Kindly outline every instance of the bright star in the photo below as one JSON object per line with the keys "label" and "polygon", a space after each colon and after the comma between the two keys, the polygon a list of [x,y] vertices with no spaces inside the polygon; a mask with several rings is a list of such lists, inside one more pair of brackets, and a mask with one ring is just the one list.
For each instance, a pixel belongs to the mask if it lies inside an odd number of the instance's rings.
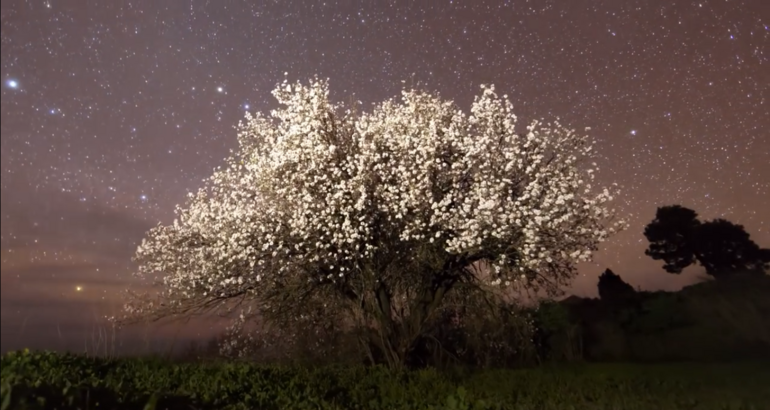
{"label": "bright star", "polygon": [[632,130],[630,131],[631,135],[636,135],[637,133],[637,131],[636,130]]}
{"label": "bright star", "polygon": [[221,93],[225,90],[222,89],[224,88],[220,86],[221,87],[217,87],[217,91]]}
{"label": "bright star", "polygon": [[81,292],[83,290],[82,286],[79,285],[75,287],[75,289],[77,292]]}
{"label": "bright star", "polygon": [[244,108],[245,110],[249,110],[250,109],[250,105],[248,104],[244,104]]}
{"label": "bright star", "polygon": [[15,80],[12,79],[7,81],[7,85],[8,87],[13,89],[17,89],[19,84],[17,84],[19,83]]}

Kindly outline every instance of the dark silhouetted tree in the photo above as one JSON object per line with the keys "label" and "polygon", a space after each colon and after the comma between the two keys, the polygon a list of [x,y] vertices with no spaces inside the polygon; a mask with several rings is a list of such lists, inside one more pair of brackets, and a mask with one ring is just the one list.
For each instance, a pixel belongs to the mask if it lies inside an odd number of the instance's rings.
{"label": "dark silhouetted tree", "polygon": [[764,274],[770,267],[770,249],[763,249],[753,242],[743,226],[721,219],[700,223],[696,211],[677,205],[658,208],[655,219],[645,227],[644,234],[650,243],[645,253],[654,259],[665,261],[663,268],[670,273],[681,273],[683,269],[697,262],[703,266],[708,274],[716,278],[739,272]]}
{"label": "dark silhouetted tree", "polygon": [[717,219],[704,223],[697,229],[697,234],[694,238],[696,257],[705,268],[708,274],[718,278],[735,272],[754,273],[764,274],[770,266],[770,249],[762,249],[750,239],[750,235],[746,232],[742,226],[723,219]]}
{"label": "dark silhouetted tree", "polygon": [[599,296],[602,300],[612,302],[620,302],[627,301],[635,295],[636,291],[631,285],[627,283],[618,275],[609,269],[606,269],[604,273],[599,276],[598,287]]}
{"label": "dark silhouetted tree", "polygon": [[695,252],[693,239],[697,229],[701,224],[695,211],[678,205],[657,208],[656,218],[645,227],[644,234],[650,243],[645,253],[655,260],[663,260],[665,263],[663,267],[669,273],[678,273],[695,262]]}

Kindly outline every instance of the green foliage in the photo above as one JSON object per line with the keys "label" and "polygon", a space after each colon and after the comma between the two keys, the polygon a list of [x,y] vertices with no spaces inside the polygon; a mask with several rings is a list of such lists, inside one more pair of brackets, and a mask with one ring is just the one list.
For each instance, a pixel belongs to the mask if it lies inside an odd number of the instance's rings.
{"label": "green foliage", "polygon": [[557,333],[564,330],[570,323],[569,310],[564,305],[554,302],[548,301],[541,304],[538,308],[536,317],[538,325],[538,328],[547,333]]}
{"label": "green foliage", "polygon": [[585,299],[564,306],[580,321],[584,344],[584,353],[587,359],[595,361],[704,361],[746,359],[770,359],[770,287],[770,276],[736,275],[687,287],[678,292],[639,292],[624,300],[608,301]]}
{"label": "green foliage", "polygon": [[584,365],[556,368],[546,367],[524,370],[490,370],[477,372],[456,380],[435,370],[395,371],[380,367],[350,367],[334,366],[317,368],[269,366],[230,362],[173,364],[154,360],[130,359],[102,359],[42,352],[25,352],[10,353],[2,357],[2,410],[17,409],[242,409],[427,409],[441,410],[528,409],[673,409],[758,409],[770,406],[770,392],[762,388],[770,384],[770,368],[764,364],[704,365]]}
{"label": "green foliage", "polygon": [[582,331],[579,321],[566,304],[548,301],[540,304],[534,314],[534,324],[538,331],[536,344],[539,348],[539,358],[550,361],[563,361],[570,362],[582,359],[583,342]]}
{"label": "green foliage", "polygon": [[[430,336],[435,343],[425,351],[416,351],[417,355],[427,356],[427,360],[422,360],[427,366],[441,368],[461,366],[476,368],[520,367],[535,364],[537,353],[532,342],[536,330],[533,321],[532,313],[525,310],[513,303],[500,303],[485,306],[478,305],[458,311],[446,311],[443,316],[438,316],[437,323],[432,323],[435,329]],[[440,360],[442,355],[434,359],[435,351],[446,354],[451,360]]]}
{"label": "green foliage", "polygon": [[756,276],[742,275],[726,280],[706,282],[683,289],[681,293],[686,301],[686,310],[698,325],[709,328],[718,334],[727,332],[745,340],[760,342],[770,345],[770,296],[770,276]]}

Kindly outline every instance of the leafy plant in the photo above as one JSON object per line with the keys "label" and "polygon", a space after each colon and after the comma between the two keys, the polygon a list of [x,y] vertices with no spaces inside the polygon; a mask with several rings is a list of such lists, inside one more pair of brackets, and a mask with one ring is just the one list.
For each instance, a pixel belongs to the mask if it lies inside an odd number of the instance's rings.
{"label": "leafy plant", "polygon": [[263,365],[230,362],[176,364],[144,359],[103,359],[43,352],[12,352],[2,357],[1,410],[20,409],[210,409],[296,409],[449,410],[568,409],[585,410],[619,408],[631,410],[662,409],[733,409],[766,408],[770,401],[770,393],[764,388],[770,381],[770,368],[765,363],[733,365],[583,365],[515,370],[487,370],[471,374],[462,379],[454,379],[437,370],[399,371],[380,366],[368,367],[332,366],[316,368]]}

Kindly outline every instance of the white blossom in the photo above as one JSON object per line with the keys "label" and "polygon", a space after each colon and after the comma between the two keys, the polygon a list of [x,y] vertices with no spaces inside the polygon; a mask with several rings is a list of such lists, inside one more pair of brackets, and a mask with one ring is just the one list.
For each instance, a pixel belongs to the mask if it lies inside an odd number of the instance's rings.
{"label": "white blossom", "polygon": [[[557,123],[530,122],[523,135],[517,131],[512,102],[485,85],[466,114],[452,103],[418,91],[403,91],[400,100],[391,99],[355,116],[329,100],[327,82],[315,79],[309,85],[282,83],[272,93],[282,105],[268,116],[247,114],[238,127],[238,149],[178,211],[174,224],[155,227],[137,250],[138,276],[158,275],[162,286],[161,301],[182,307],[192,299],[213,301],[246,294],[252,301],[275,288],[277,281],[302,277],[302,283],[333,280],[354,281],[388,249],[382,238],[403,243],[406,250],[428,245],[450,257],[481,260],[495,267],[488,276],[476,278],[490,285],[503,286],[545,278],[561,284],[575,276],[575,263],[588,259],[598,243],[623,226],[623,222],[606,225],[613,212],[605,205],[612,197],[609,189],[592,190],[595,170],[581,171],[581,161],[590,156],[591,140]],[[132,303],[126,313],[139,315],[158,308],[158,304]]]}

